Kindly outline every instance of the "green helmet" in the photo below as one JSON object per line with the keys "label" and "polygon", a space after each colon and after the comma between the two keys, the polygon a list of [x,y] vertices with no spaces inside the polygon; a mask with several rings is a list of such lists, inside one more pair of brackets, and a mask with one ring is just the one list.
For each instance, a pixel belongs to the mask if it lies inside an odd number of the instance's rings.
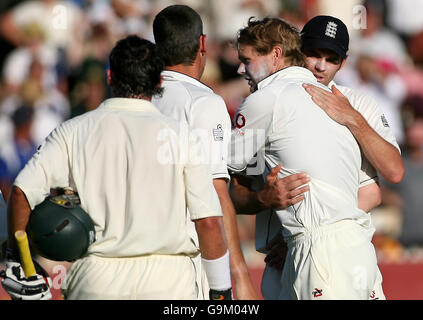
{"label": "green helmet", "polygon": [[58,261],[73,261],[85,255],[89,247],[95,240],[95,233],[94,224],[90,217],[79,205],[79,198],[75,195],[62,195],[46,198],[43,202],[36,206],[31,213],[27,227],[27,232],[31,247],[38,254],[48,259]]}

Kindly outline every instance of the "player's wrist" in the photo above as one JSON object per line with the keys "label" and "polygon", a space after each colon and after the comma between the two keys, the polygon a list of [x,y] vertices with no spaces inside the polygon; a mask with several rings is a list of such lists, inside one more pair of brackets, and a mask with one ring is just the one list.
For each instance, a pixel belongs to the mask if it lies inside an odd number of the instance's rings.
{"label": "player's wrist", "polygon": [[367,121],[365,119],[358,111],[354,110],[354,112],[348,119],[346,127],[352,132],[354,136],[356,136],[362,133],[362,132],[364,128],[365,130],[366,126],[368,127]]}
{"label": "player's wrist", "polygon": [[210,260],[202,258],[202,264],[204,267],[210,289],[220,291],[227,290],[232,287],[230,270],[230,266],[229,251],[227,250],[225,254],[219,258]]}

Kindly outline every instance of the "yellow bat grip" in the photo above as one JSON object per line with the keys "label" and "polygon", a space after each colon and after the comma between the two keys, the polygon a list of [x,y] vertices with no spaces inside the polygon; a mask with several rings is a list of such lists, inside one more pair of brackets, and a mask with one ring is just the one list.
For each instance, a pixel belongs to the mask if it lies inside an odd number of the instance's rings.
{"label": "yellow bat grip", "polygon": [[26,278],[28,278],[36,274],[35,266],[34,265],[29,248],[29,245],[27,235],[25,231],[19,230],[15,232],[15,239],[16,239],[19,252],[21,260],[21,264],[25,274]]}

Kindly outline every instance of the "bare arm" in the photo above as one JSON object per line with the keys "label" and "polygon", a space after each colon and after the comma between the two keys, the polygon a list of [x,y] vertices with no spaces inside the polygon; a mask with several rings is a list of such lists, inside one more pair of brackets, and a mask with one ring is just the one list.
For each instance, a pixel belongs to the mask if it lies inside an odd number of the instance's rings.
{"label": "bare arm", "polygon": [[351,132],[357,140],[361,147],[364,154],[369,161],[382,176],[388,181],[392,183],[399,183],[402,179],[404,175],[404,165],[400,153],[394,146],[384,139],[369,125],[364,117],[355,109],[351,105],[346,97],[334,86],[332,86],[332,93],[312,85],[304,84],[303,86],[312,97],[313,101],[319,106],[335,121],[342,125],[346,126]]}
{"label": "bare arm", "polygon": [[200,219],[194,221],[196,229],[199,239],[199,244],[201,253],[203,258],[210,260],[216,259],[221,257],[225,254],[227,250],[227,246],[225,237],[224,232],[222,218],[220,217],[210,217],[206,218]]}
{"label": "bare arm", "polygon": [[382,195],[381,190],[378,184],[377,183],[373,183],[366,186],[360,188],[358,192],[358,207],[364,211],[368,213],[369,212],[380,205],[382,201]]}
{"label": "bare arm", "polygon": [[254,289],[241,248],[237,224],[236,213],[227,188],[227,182],[223,179],[214,179],[213,183],[218,195],[222,209],[223,215],[223,224],[225,233],[227,240],[228,249],[230,253],[230,264],[231,274],[234,280],[236,296],[239,300],[247,300],[251,299],[255,300],[259,299],[259,297]]}
{"label": "bare arm", "polygon": [[266,178],[266,183],[263,189],[256,192],[252,190],[247,186],[243,185],[239,178],[237,176],[233,176],[230,192],[232,200],[233,200],[238,213],[243,214],[255,214],[267,208],[274,208],[276,209],[285,208],[301,201],[305,198],[303,194],[309,190],[309,186],[303,186],[310,180],[305,173],[301,173],[282,178],[278,178],[277,175],[283,166],[279,165],[271,169]]}
{"label": "bare arm", "polygon": [[11,194],[8,203],[8,228],[9,240],[8,246],[13,249],[17,249],[16,246],[16,242],[13,235],[18,230],[25,230],[28,222],[31,211],[30,206],[27,200],[25,195],[21,189],[15,186],[13,186]]}

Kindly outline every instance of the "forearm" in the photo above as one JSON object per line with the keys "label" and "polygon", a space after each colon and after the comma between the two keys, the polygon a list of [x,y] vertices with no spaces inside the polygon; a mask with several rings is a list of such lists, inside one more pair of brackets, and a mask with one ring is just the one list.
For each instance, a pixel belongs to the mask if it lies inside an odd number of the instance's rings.
{"label": "forearm", "polygon": [[27,200],[25,195],[21,189],[15,186],[13,186],[8,203],[8,221],[9,247],[16,249],[16,243],[14,237],[14,233],[18,230],[25,230],[30,216],[31,210],[30,206]]}
{"label": "forearm", "polygon": [[239,183],[236,178],[233,177],[230,186],[229,193],[233,203],[235,209],[237,214],[255,214],[265,209],[266,208],[264,204],[260,202],[259,197],[259,192],[253,191],[247,187]]}
{"label": "forearm", "polygon": [[200,250],[203,258],[209,260],[217,259],[221,257],[225,254],[227,250],[227,246],[223,226],[222,217],[208,217],[210,218],[199,219],[194,221],[197,234],[198,234]]}
{"label": "forearm", "polygon": [[397,148],[381,137],[374,129],[370,127],[365,119],[360,113],[356,112],[354,117],[350,118],[351,119],[347,124],[348,128],[357,140],[364,154],[369,161],[382,176],[388,181],[392,183],[399,183],[402,179],[404,175],[404,165],[400,154]]}
{"label": "forearm", "polygon": [[380,205],[382,201],[382,196],[381,191],[377,183],[373,183],[366,186],[360,188],[358,192],[358,205],[360,209],[368,213],[369,212]]}
{"label": "forearm", "polygon": [[225,180],[221,179],[215,179],[214,182],[215,187],[218,194],[223,214],[223,223],[228,247],[230,254],[231,272],[234,277],[241,276],[243,273],[248,272],[247,268],[241,248],[241,245],[239,237],[238,227],[235,209],[230,197]]}
{"label": "forearm", "polygon": [[223,222],[228,248],[230,255],[230,269],[231,275],[234,281],[236,295],[238,299],[246,300],[253,299],[259,299],[254,289],[249,273],[248,267],[241,248],[241,244],[239,236],[237,219],[235,209],[229,194],[226,181],[221,179],[215,179],[214,184],[219,197],[220,202],[223,214]]}

